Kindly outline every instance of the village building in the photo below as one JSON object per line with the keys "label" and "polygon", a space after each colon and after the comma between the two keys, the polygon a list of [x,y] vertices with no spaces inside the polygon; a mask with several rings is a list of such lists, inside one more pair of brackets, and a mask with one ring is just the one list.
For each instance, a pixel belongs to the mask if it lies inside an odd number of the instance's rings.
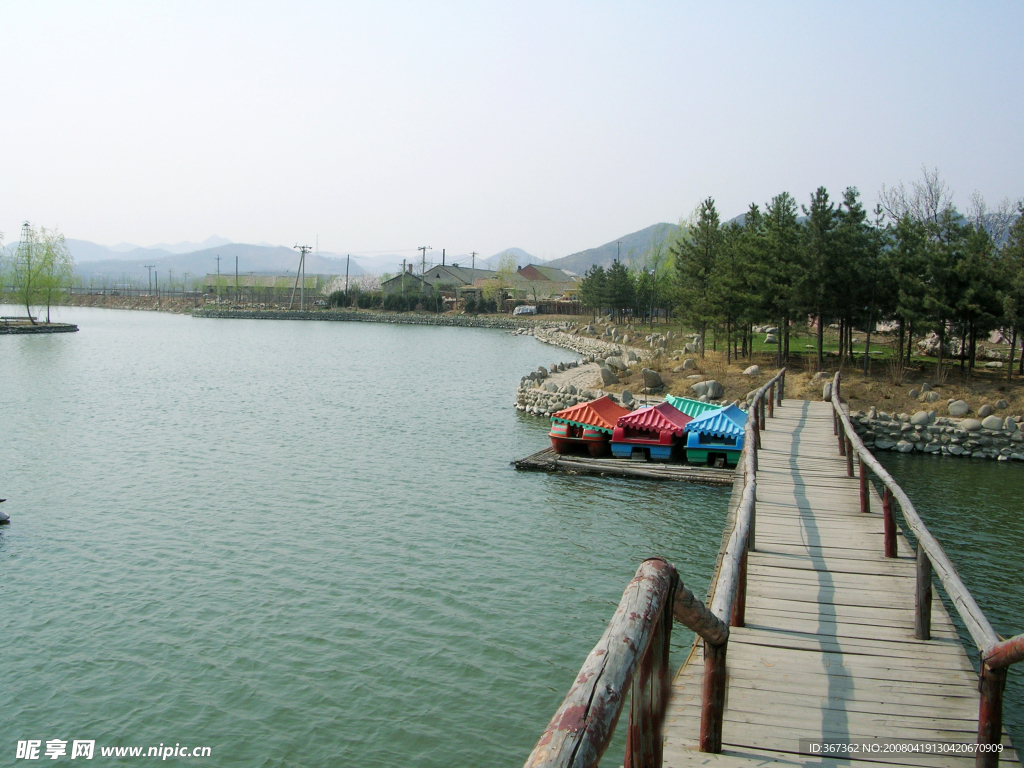
{"label": "village building", "polygon": [[311,297],[322,293],[328,278],[321,275],[307,275],[302,281],[297,281],[296,275],[266,275],[246,274],[242,275],[209,273],[203,279],[203,292],[208,295],[215,296],[228,301],[240,301],[262,303],[269,303],[289,300],[293,290],[298,298],[303,289],[307,300]]}

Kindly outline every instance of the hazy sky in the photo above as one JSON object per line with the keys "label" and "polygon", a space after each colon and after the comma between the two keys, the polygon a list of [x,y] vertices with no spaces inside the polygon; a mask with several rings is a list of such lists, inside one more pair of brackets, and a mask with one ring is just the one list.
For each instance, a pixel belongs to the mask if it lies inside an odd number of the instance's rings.
{"label": "hazy sky", "polygon": [[69,237],[106,243],[199,240],[215,233],[239,242],[319,242],[322,250],[359,253],[410,251],[419,245],[488,255],[515,245],[543,258],[557,258],[661,221],[676,221],[711,194],[727,219],[785,189],[803,203],[818,184],[838,197],[847,185],[859,186],[870,205],[882,185],[919,177],[922,165],[937,167],[963,208],[976,188],[991,202],[1024,195],[1023,3],[912,3],[374,2],[1,2],[0,228],[11,242],[23,219],[60,228]]}

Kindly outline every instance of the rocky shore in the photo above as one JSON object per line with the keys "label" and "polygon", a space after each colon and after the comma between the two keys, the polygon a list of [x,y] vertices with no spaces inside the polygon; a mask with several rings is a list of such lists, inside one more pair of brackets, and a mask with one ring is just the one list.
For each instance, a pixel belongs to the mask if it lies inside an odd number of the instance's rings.
{"label": "rocky shore", "polygon": [[474,315],[440,315],[408,312],[387,312],[348,310],[236,310],[205,307],[192,311],[192,316],[203,318],[293,320],[368,322],[378,323],[467,327],[491,328],[509,330],[532,329],[540,323],[550,325],[552,321],[521,317],[498,317]]}
{"label": "rocky shore", "polygon": [[890,414],[871,408],[868,412],[855,411],[850,414],[855,429],[868,447],[877,450],[892,450],[906,453],[919,452],[955,456],[996,459],[1002,461],[1015,460],[1024,461],[1024,434],[1021,430],[1021,417],[990,414],[981,419],[941,417],[934,411],[919,411],[913,414]]}

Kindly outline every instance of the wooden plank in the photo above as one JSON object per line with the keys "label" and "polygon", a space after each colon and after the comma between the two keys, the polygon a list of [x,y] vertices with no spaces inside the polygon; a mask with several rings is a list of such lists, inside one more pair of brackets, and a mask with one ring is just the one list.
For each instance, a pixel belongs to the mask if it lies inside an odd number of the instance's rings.
{"label": "wooden plank", "polygon": [[[747,557],[746,626],[732,628],[727,659],[727,699],[721,756],[694,752],[702,677],[702,650],[697,646],[673,683],[664,765],[746,766],[752,763],[809,766],[973,766],[973,756],[927,755],[883,755],[864,760],[834,760],[797,754],[797,735],[871,738],[885,734],[907,738],[975,741],[977,724],[977,676],[941,600],[934,593],[931,600],[933,641],[917,641],[913,635],[916,557],[903,536],[897,535],[897,558],[884,559],[881,500],[872,485],[868,490],[871,513],[860,512],[859,478],[846,475],[846,459],[839,457],[831,427],[832,405],[785,401],[761,433],[756,492],[756,548]],[[1002,759],[1018,759],[1011,749]]]}

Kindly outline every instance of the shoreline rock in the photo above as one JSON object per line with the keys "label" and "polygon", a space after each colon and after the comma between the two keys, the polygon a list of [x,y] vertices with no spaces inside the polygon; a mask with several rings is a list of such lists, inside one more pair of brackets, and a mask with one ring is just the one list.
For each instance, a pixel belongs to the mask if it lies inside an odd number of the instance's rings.
{"label": "shoreline rock", "polygon": [[935,411],[919,411],[911,416],[907,414],[889,414],[873,408],[867,412],[853,411],[850,416],[856,432],[871,450],[893,450],[904,453],[919,452],[939,455],[1024,461],[1024,437],[1018,417],[1002,418],[988,415],[982,422],[972,417],[961,419],[937,416]]}

